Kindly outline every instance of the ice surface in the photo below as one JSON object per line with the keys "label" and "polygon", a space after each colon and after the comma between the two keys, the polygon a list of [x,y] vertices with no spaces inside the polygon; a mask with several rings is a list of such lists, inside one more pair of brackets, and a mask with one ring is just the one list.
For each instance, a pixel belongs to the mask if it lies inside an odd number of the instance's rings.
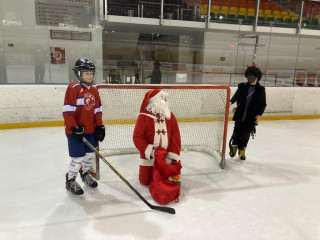
{"label": "ice surface", "polygon": [[[180,202],[167,205],[175,208],[177,213],[173,215],[151,210],[126,185],[110,168],[101,161],[101,179],[97,190],[84,188],[86,194],[81,198],[68,195],[64,187],[65,181],[64,176],[68,168],[69,160],[67,149],[67,143],[63,127],[0,130],[1,173],[0,222],[0,240],[61,240],[74,239],[79,240],[108,239],[176,239],[253,240],[320,240],[320,169],[319,144],[320,120],[286,121],[262,121],[257,128],[257,137],[249,142],[246,161],[241,161],[236,158],[232,159],[227,155],[225,169],[221,170],[218,163],[207,154],[189,151],[188,153],[181,152],[182,166],[182,191],[185,196]],[[153,201],[147,188],[139,184],[138,179],[139,156],[134,154],[108,157],[107,159],[150,203],[159,205]],[[228,139],[233,129],[233,122],[229,122]],[[78,177],[79,184],[83,185]]]}

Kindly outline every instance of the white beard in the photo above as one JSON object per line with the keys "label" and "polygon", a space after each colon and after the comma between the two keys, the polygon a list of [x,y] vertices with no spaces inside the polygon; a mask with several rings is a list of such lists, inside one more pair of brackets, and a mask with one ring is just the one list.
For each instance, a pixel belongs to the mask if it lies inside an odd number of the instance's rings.
{"label": "white beard", "polygon": [[171,114],[170,105],[169,103],[165,101],[160,98],[159,98],[157,99],[156,99],[147,105],[146,110],[154,114],[155,115],[160,114],[161,117],[166,117],[164,118],[169,119],[171,118]]}

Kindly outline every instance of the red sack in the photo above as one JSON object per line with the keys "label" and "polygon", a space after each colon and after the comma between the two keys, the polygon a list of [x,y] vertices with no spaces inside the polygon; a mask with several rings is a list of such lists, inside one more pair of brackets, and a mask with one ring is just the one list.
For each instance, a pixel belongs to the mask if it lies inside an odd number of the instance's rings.
{"label": "red sack", "polygon": [[180,185],[178,185],[169,180],[168,181],[168,177],[182,174],[181,173],[181,169],[182,167],[180,162],[172,164],[167,164],[166,160],[166,156],[167,152],[165,149],[158,147],[155,151],[155,160],[153,168],[153,178],[149,185],[149,189],[152,196],[155,201],[161,204],[165,205],[179,197]]}

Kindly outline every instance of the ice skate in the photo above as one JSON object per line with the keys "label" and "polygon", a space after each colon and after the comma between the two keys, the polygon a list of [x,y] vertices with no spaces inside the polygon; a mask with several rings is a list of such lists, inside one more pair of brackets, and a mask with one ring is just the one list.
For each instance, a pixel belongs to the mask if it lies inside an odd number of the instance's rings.
{"label": "ice skate", "polygon": [[68,179],[68,172],[66,175],[66,187],[67,191],[69,191],[71,193],[75,195],[83,195],[84,193],[83,189],[80,186],[76,181],[75,179],[76,179],[75,177],[70,179]]}
{"label": "ice skate", "polygon": [[93,179],[91,177],[89,173],[90,172],[85,172],[87,173],[81,174],[81,178],[84,183],[88,186],[92,188],[96,188],[98,185],[98,183]]}
{"label": "ice skate", "polygon": [[229,153],[230,157],[234,157],[235,156],[238,149],[239,148],[235,145],[232,145],[230,148],[230,152]]}
{"label": "ice skate", "polygon": [[239,158],[242,160],[246,160],[245,152],[245,148],[239,148]]}

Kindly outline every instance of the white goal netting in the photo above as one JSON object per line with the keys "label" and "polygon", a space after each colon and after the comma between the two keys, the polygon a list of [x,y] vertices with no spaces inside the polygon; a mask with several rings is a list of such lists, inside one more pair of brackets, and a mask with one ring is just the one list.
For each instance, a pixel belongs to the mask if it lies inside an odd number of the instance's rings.
{"label": "white goal netting", "polygon": [[103,121],[106,128],[106,136],[104,141],[100,143],[99,150],[104,156],[121,154],[136,153],[138,152],[135,147],[132,138],[135,124],[145,93],[151,89],[160,88],[164,91],[169,94],[168,100],[175,115],[178,121],[181,136],[182,148],[182,152],[184,149],[207,152],[220,162],[224,160],[229,105],[230,95],[230,88],[225,86],[189,85],[98,85],[101,100],[103,109]]}

